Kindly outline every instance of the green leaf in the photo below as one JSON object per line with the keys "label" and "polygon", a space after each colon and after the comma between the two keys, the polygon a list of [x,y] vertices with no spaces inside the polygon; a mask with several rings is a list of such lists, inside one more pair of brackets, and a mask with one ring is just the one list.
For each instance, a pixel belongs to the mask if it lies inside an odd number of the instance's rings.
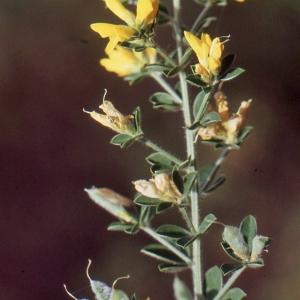
{"label": "green leaf", "polygon": [[249,262],[248,261],[247,266],[254,268],[263,267],[264,265],[264,260],[261,258],[259,258],[255,261]]}
{"label": "green leaf", "polygon": [[178,300],[193,300],[192,294],[191,293],[186,285],[183,281],[178,278],[178,276],[175,276],[173,283],[173,287],[175,299]]}
{"label": "green leaf", "polygon": [[251,214],[243,219],[240,225],[240,230],[243,236],[245,241],[248,245],[248,247],[251,251],[252,247],[252,241],[256,235],[257,233],[257,225],[256,220]]}
{"label": "green leaf", "polygon": [[166,264],[160,264],[159,267],[158,265],[159,271],[164,272],[170,273],[174,272],[175,273],[185,270],[190,267],[188,265],[184,263],[178,264],[168,264],[164,263]]}
{"label": "green leaf", "polygon": [[186,196],[188,195],[194,184],[196,177],[197,179],[198,172],[193,172],[189,173],[185,176],[184,181],[184,188],[183,195]]}
{"label": "green leaf", "polygon": [[115,203],[104,193],[102,193],[102,189],[93,187],[93,188],[89,189],[85,189],[85,190],[88,194],[91,200],[92,200],[98,205],[107,211],[111,214],[120,219],[125,221],[126,222],[135,224],[137,221],[135,217],[128,212],[127,211],[124,207]]}
{"label": "green leaf", "polygon": [[140,107],[137,107],[132,114],[134,117],[135,126],[136,130],[136,133],[139,135],[143,133],[141,127],[141,114]]}
{"label": "green leaf", "polygon": [[148,76],[148,73],[144,72],[140,72],[138,73],[134,73],[123,77],[124,80],[127,81],[128,81],[129,85],[133,85],[136,84],[141,81],[146,77]]}
{"label": "green leaf", "polygon": [[201,234],[205,233],[213,224],[216,219],[217,221],[217,219],[214,214],[211,213],[207,215],[201,223],[198,230],[198,233]]}
{"label": "green leaf", "polygon": [[191,47],[188,47],[185,52],[181,59],[179,64],[181,65],[179,66],[184,66],[190,58],[192,53],[193,53],[193,51]]}
{"label": "green leaf", "polygon": [[233,259],[240,262],[244,262],[243,261],[240,257],[236,255],[228,243],[224,242],[222,242],[221,245],[226,254]]}
{"label": "green leaf", "polygon": [[181,108],[181,104],[177,103],[171,95],[167,93],[161,92],[157,92],[150,97],[150,101],[153,103],[153,107],[157,109],[174,110],[182,109]]}
{"label": "green leaf", "polygon": [[155,206],[159,205],[162,201],[159,199],[155,198],[151,198],[141,195],[137,197],[134,201],[134,203],[136,203],[138,205]]}
{"label": "green leaf", "polygon": [[176,166],[173,168],[172,175],[172,180],[178,190],[182,195],[184,191],[184,185],[182,177],[181,177],[177,167]]}
{"label": "green leaf", "polygon": [[196,235],[189,236],[180,238],[176,241],[176,244],[180,247],[184,249],[185,248],[194,242],[198,237],[197,233]]}
{"label": "green leaf", "polygon": [[220,269],[216,266],[215,266],[211,268],[205,273],[205,275],[206,299],[209,300],[213,300],[218,293],[221,288],[223,284],[223,280],[222,275]]}
{"label": "green leaf", "polygon": [[133,224],[127,223],[118,222],[114,222],[112,223],[108,226],[107,230],[112,231],[124,231],[132,228],[133,226]]}
{"label": "green leaf", "polygon": [[220,268],[224,276],[241,268],[244,266],[244,263],[226,263],[222,265],[221,266]]}
{"label": "green leaf", "polygon": [[176,255],[172,252],[166,247],[160,244],[150,244],[146,246],[140,251],[143,253],[159,260],[160,260],[174,264],[179,263],[183,263],[183,261]]}
{"label": "green leaf", "polygon": [[139,223],[134,224],[131,228],[129,228],[125,229],[124,232],[130,234],[135,234],[139,229]]}
{"label": "green leaf", "polygon": [[240,230],[241,229],[233,226],[225,226],[222,236],[224,241],[230,246],[230,248],[234,253],[237,256],[242,260],[248,259],[249,257],[249,248],[247,244],[245,242],[243,235]]}
{"label": "green leaf", "polygon": [[170,71],[166,72],[164,72],[167,77],[173,77],[177,75],[182,69],[181,66],[177,66],[173,67]]}
{"label": "green leaf", "polygon": [[213,111],[207,114],[200,120],[200,124],[203,126],[207,126],[217,122],[221,121],[221,119],[220,115],[216,112]]}
{"label": "green leaf", "polygon": [[172,68],[168,66],[160,64],[150,64],[145,67],[145,68],[151,71],[160,72],[167,71],[167,72],[171,70]]}
{"label": "green leaf", "polygon": [[156,208],[156,213],[158,214],[163,213],[171,209],[172,207],[173,209],[174,204],[169,202],[163,202],[159,204]]}
{"label": "green leaf", "polygon": [[119,147],[123,148],[130,146],[138,137],[137,136],[133,136],[125,134],[118,134],[113,137],[110,142],[111,144],[121,146]]}
{"label": "green leaf", "polygon": [[191,233],[187,230],[181,227],[176,225],[167,224],[159,227],[156,231],[158,234],[172,239],[176,239],[184,237],[191,236]]}
{"label": "green leaf", "polygon": [[236,56],[235,54],[229,54],[227,55],[222,59],[221,64],[221,68],[219,74],[220,77],[222,78],[226,73],[229,69],[234,61]]}
{"label": "green leaf", "polygon": [[231,70],[230,70],[224,74],[222,78],[219,80],[223,81],[227,81],[231,80],[236,77],[238,76],[245,71],[244,69],[240,68],[236,68]]}
{"label": "green leaf", "polygon": [[115,289],[114,290],[113,288],[112,293],[109,299],[110,300],[129,300],[129,298],[123,291]]}
{"label": "green leaf", "polygon": [[209,102],[208,102],[210,95],[210,93],[206,93],[202,90],[196,97],[193,105],[193,109],[194,123],[195,123],[199,122],[207,110],[207,109]]}
{"label": "green leaf", "polygon": [[200,169],[200,171],[198,177],[199,186],[201,187],[205,184],[207,179],[210,175],[214,167],[214,166],[213,162],[212,164],[209,164]]}
{"label": "green leaf", "polygon": [[172,168],[176,165],[170,158],[160,153],[156,152],[151,154],[146,158],[146,159],[149,164],[154,165],[158,165],[167,166]]}
{"label": "green leaf", "polygon": [[156,165],[152,165],[150,168],[151,173],[153,174],[166,173],[170,173],[172,171],[173,167],[171,167],[164,165],[155,164]]}
{"label": "green leaf", "polygon": [[225,182],[226,178],[225,174],[221,174],[214,183],[212,183],[206,190],[205,188],[205,193],[209,193],[214,191],[215,190],[219,187]]}
{"label": "green leaf", "polygon": [[203,82],[200,77],[199,75],[198,75],[191,74],[186,77],[186,81],[191,84],[198,87],[207,87],[207,83]]}
{"label": "green leaf", "polygon": [[136,206],[140,208],[140,214],[139,221],[141,224],[145,224],[149,223],[149,222],[152,218],[154,216],[155,212],[154,208],[151,206],[147,206],[141,205],[143,206]]}
{"label": "green leaf", "polygon": [[253,128],[254,127],[248,126],[244,128],[241,132],[238,137],[237,144],[239,146],[241,146],[245,138],[248,137],[248,136]]}
{"label": "green leaf", "polygon": [[222,300],[239,300],[245,297],[246,295],[242,289],[238,288],[233,288],[229,290],[221,299]]}

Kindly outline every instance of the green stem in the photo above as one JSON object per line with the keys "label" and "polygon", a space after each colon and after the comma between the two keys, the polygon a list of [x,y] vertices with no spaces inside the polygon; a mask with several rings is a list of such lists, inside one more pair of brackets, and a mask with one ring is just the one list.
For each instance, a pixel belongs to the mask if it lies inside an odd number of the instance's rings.
{"label": "green stem", "polygon": [[179,207],[179,210],[188,227],[192,234],[197,234],[197,232],[192,223],[191,220],[188,215],[186,209],[182,207]]}
{"label": "green stem", "polygon": [[168,152],[164,150],[160,147],[143,137],[143,138],[137,140],[140,142],[141,142],[148,147],[160,153],[171,160],[177,165],[181,165],[183,162],[174,156],[172,155]]}
{"label": "green stem", "polygon": [[174,98],[174,102],[181,104],[182,102],[182,100],[169,84],[164,80],[158,72],[151,72],[150,76],[162,87]]}
{"label": "green stem", "polygon": [[[198,237],[193,244],[193,260],[194,264],[192,269],[193,281],[194,299],[196,300],[200,298],[202,294],[202,276],[201,253],[201,241]],[[183,111],[185,126],[191,125],[191,119],[189,98],[185,72],[182,71],[178,73],[180,81],[183,104]],[[181,34],[179,19],[180,21],[180,0],[173,0],[174,14],[175,25],[174,26],[175,36],[176,40],[178,57],[178,61],[180,61],[182,57],[182,32]],[[195,229],[199,228],[200,221],[199,214],[199,206],[197,188],[197,182],[190,192],[192,221],[192,224]],[[195,160],[196,156],[194,144],[193,131],[189,130],[186,130],[186,136],[187,154],[189,158],[190,156],[193,163],[193,170],[196,170],[195,166],[196,164]]]}
{"label": "green stem", "polygon": [[176,67],[177,66],[176,62],[173,61],[167,53],[156,44],[153,40],[149,40],[148,43],[149,41],[149,47],[151,47],[155,48],[155,49],[161,57],[162,56],[172,67]]}
{"label": "green stem", "polygon": [[202,22],[202,21],[204,17],[208,11],[212,6],[212,5],[209,1],[205,6],[201,12],[198,16],[193,25],[191,28],[191,32],[194,32],[197,27],[199,26],[200,22]]}
{"label": "green stem", "polygon": [[192,263],[191,259],[185,255],[179,250],[171,244],[165,239],[156,233],[152,228],[148,227],[140,227],[141,231],[142,230],[153,238],[158,242],[163,245],[169,250],[179,257],[181,259],[187,264],[190,266]]}
{"label": "green stem", "polygon": [[226,283],[221,289],[215,297],[214,300],[220,300],[230,288],[241,274],[245,269],[247,267],[245,266],[240,269],[234,272],[231,276],[227,281]]}

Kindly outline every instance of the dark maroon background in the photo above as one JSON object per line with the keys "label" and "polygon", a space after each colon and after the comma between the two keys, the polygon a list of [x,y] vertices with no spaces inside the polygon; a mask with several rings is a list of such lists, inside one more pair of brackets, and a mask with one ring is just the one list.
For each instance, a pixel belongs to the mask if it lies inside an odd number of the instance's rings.
{"label": "dark maroon background", "polygon": [[[133,197],[134,191],[131,181],[150,177],[149,168],[143,157],[151,152],[137,144],[124,151],[108,144],[113,133],[92,120],[82,109],[95,110],[101,102],[104,88],[108,89],[107,99],[112,100],[119,110],[129,115],[138,104],[142,108],[143,130],[149,138],[183,158],[186,152],[182,136],[182,119],[180,115],[153,111],[147,99],[151,93],[160,89],[149,78],[131,88],[114,74],[108,74],[97,62],[104,54],[105,42],[88,27],[90,23],[115,20],[99,0],[0,0],[0,110],[1,166],[0,210],[1,250],[0,299],[11,300],[70,299],[63,290],[63,283],[80,298],[91,296],[85,272],[88,259],[93,259],[90,276],[110,284],[118,277],[130,274],[132,278],[120,282],[117,287],[127,291],[130,297],[135,290],[140,299],[172,299],[172,274],[159,274],[156,261],[141,254],[139,250],[152,240],[142,233],[132,236],[123,233],[107,232],[106,228],[113,218],[89,200],[83,189],[92,185],[111,188],[129,197]],[[249,299],[300,299],[299,249],[300,190],[299,179],[299,68],[300,62],[299,19],[300,5],[298,1],[248,0],[242,4],[230,0],[227,9],[218,9],[219,18],[209,32],[214,36],[231,35],[231,41],[225,45],[226,53],[237,52],[236,66],[244,67],[248,71],[223,87],[235,111],[242,100],[253,99],[248,124],[256,127],[240,151],[232,151],[221,170],[228,178],[224,186],[214,194],[203,201],[203,215],[212,211],[223,223],[237,225],[248,213],[257,217],[259,233],[274,238],[268,253],[264,255],[265,267],[258,270],[247,270],[236,283],[248,293]],[[230,261],[220,248],[222,228],[217,226],[204,236],[204,268]],[[184,22],[189,26],[201,9],[192,1],[184,0]],[[199,144],[199,158],[202,165],[213,161],[219,155],[211,147]],[[175,211],[157,217],[155,225],[170,222],[175,216],[182,225],[181,217]],[[157,36],[161,44],[171,34],[166,26]],[[179,276],[189,282],[191,275],[187,272]]]}

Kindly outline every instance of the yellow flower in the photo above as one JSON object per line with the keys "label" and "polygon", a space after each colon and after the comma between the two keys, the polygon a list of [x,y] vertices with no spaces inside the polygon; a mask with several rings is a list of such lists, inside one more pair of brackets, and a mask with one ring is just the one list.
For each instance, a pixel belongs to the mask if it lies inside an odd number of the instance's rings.
{"label": "yellow flower", "polygon": [[199,64],[194,65],[194,72],[201,76],[202,81],[210,85],[218,75],[220,70],[221,64],[221,56],[224,49],[224,43],[221,43],[219,38],[211,39],[209,35],[202,33],[201,38],[196,37],[196,36],[189,32],[185,31],[184,33],[185,37],[193,50],[196,54],[198,58]]}
{"label": "yellow flower", "polygon": [[[92,118],[102,124],[102,125],[112,129],[113,130],[119,133],[129,134],[134,136],[136,134],[136,130],[134,125],[133,120],[134,117],[131,115],[125,116],[120,113],[114,106],[110,101],[106,100],[103,99],[103,104],[99,106],[104,112],[107,115],[101,114],[100,114],[94,111],[90,112],[84,110],[84,112],[86,112],[90,114]],[[107,93],[105,93],[104,98],[106,94]]]}
{"label": "yellow flower", "polygon": [[135,189],[143,195],[150,198],[157,198],[164,201],[169,202],[180,204],[182,200],[182,194],[178,190],[173,182],[166,173],[162,173],[155,176],[154,179],[150,179],[149,181],[145,180],[140,180],[133,182]]}
{"label": "yellow flower", "polygon": [[217,109],[210,107],[210,111],[216,110],[220,116],[221,121],[214,123],[207,127],[201,127],[198,133],[200,137],[204,140],[216,139],[223,141],[227,144],[233,144],[237,143],[237,139],[240,133],[244,127],[246,122],[247,112],[252,100],[244,101],[241,103],[240,107],[237,112],[230,117],[229,116],[228,102],[226,101],[227,97],[220,91],[214,94],[216,102]]}
{"label": "yellow flower", "polygon": [[105,67],[107,71],[116,73],[118,76],[123,77],[132,74],[141,72],[141,70],[145,65],[153,63],[156,61],[156,55],[157,53],[155,49],[151,48],[147,48],[142,52],[136,52],[130,49],[126,49],[122,47],[117,45],[115,49],[108,53],[108,58],[104,58],[100,60],[100,64]]}
{"label": "yellow flower", "polygon": [[122,42],[141,32],[141,29],[147,32],[150,30],[155,19],[156,15],[158,11],[158,0],[138,0],[137,7],[137,14],[135,15],[130,11],[125,8],[122,3],[118,0],[104,0],[108,8],[117,16],[127,24],[127,26],[123,25],[118,25],[103,23],[99,23],[91,24],[91,28],[96,32],[100,34],[104,38],[109,38],[109,42],[106,48],[107,53],[111,52],[116,46],[120,42]]}

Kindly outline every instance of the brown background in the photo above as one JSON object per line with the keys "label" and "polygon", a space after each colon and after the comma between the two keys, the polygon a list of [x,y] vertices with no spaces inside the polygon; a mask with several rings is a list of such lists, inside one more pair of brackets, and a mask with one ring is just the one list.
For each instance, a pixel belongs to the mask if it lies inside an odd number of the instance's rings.
{"label": "brown background", "polygon": [[[61,284],[66,283],[70,290],[79,298],[92,298],[85,273],[88,258],[92,259],[91,276],[110,284],[118,277],[130,274],[131,278],[118,283],[118,287],[127,291],[130,297],[135,290],[140,299],[172,299],[172,275],[160,274],[157,269],[157,262],[139,253],[140,248],[153,241],[142,233],[134,236],[105,231],[108,224],[114,219],[89,200],[83,189],[92,185],[109,187],[129,197],[135,193],[130,181],[150,177],[148,166],[143,157],[151,152],[137,144],[124,151],[108,144],[113,133],[99,125],[82,112],[82,107],[93,111],[101,102],[104,88],[108,89],[107,99],[112,100],[121,111],[130,114],[138,104],[142,109],[143,129],[148,137],[180,157],[184,157],[185,148],[182,138],[182,117],[173,113],[167,114],[152,110],[147,98],[158,88],[149,78],[131,88],[115,75],[106,73],[98,63],[106,42],[88,28],[90,23],[115,20],[99,0],[0,0],[0,111],[1,165],[0,211],[1,251],[0,298],[7,300],[69,299]],[[228,178],[224,186],[203,202],[203,215],[211,211],[224,223],[236,225],[249,213],[257,217],[259,233],[274,238],[268,254],[264,255],[265,267],[258,270],[248,270],[236,283],[247,292],[249,299],[300,299],[299,249],[300,190],[299,183],[299,64],[300,60],[299,23],[300,1],[248,0],[242,4],[230,1],[226,10],[218,9],[219,18],[209,31],[214,36],[231,35],[231,41],[226,44],[226,53],[237,52],[236,66],[244,67],[248,71],[223,87],[235,111],[241,100],[253,99],[248,124],[256,127],[240,151],[232,151],[221,170]],[[222,228],[216,226],[204,238],[204,268],[230,261],[219,246]],[[200,9],[193,1],[184,0],[184,23],[190,26]],[[200,164],[211,163],[218,155],[211,147],[199,144]],[[183,224],[180,216],[173,212],[159,216],[155,222],[156,226],[177,217],[178,223]],[[158,35],[159,42],[169,35],[169,28],[165,27]],[[189,283],[191,275],[187,271],[180,276]]]}

